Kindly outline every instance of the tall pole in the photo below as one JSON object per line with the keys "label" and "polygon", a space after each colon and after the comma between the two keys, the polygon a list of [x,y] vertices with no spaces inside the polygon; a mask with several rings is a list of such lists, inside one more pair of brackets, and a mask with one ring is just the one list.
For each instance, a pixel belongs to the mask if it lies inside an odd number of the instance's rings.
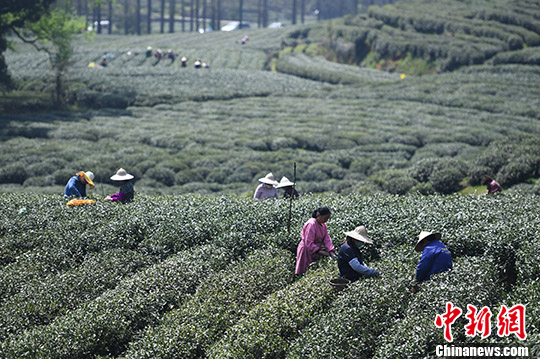
{"label": "tall pole", "polygon": [[289,201],[289,213],[287,225],[287,230],[290,235],[290,228],[292,213],[292,204],[294,197],[295,188],[296,182],[296,162],[294,162],[293,177],[293,184],[291,193]]}

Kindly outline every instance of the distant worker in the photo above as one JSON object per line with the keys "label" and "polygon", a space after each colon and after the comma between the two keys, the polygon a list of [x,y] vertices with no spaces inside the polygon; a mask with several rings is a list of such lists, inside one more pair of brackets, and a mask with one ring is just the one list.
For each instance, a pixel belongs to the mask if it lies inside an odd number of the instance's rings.
{"label": "distant worker", "polygon": [[421,231],[414,249],[417,252],[421,252],[422,254],[416,270],[415,284],[411,290],[415,293],[418,289],[418,284],[429,279],[432,274],[438,273],[452,269],[452,263],[451,254],[444,244],[440,242],[441,237],[441,233],[435,232]]}
{"label": "distant worker", "polygon": [[206,62],[202,62],[202,68],[204,68],[209,69],[210,67],[208,63]]}
{"label": "distant worker", "polygon": [[121,183],[119,192],[106,197],[105,201],[119,202],[123,203],[127,203],[133,200],[135,193],[133,185],[134,184],[130,181],[135,177],[129,173],[125,169],[121,168],[116,172],[117,173],[109,178],[112,180]]}
{"label": "distant worker", "polygon": [[295,183],[291,182],[288,178],[284,176],[276,187],[276,189],[280,189],[280,188],[284,190],[283,197],[283,198],[287,199],[293,197],[293,198],[297,198],[299,197],[299,193],[295,190],[294,185],[295,187]]}
{"label": "distant worker", "polygon": [[481,185],[486,185],[487,189],[487,194],[494,194],[502,192],[502,189],[499,183],[490,176],[489,175],[485,175],[482,179],[481,181]]}
{"label": "distant worker", "polygon": [[152,47],[150,46],[148,46],[145,53],[147,59],[148,58],[152,56]]}
{"label": "distant worker", "polygon": [[241,42],[243,46],[249,39],[249,36],[247,35],[245,35],[242,39]]}
{"label": "distant worker", "polygon": [[172,50],[170,48],[167,53],[167,58],[171,60],[171,64],[174,63],[175,59],[175,56]]}
{"label": "distant worker", "polygon": [[187,59],[188,61],[187,57],[183,56],[181,59],[181,67],[187,67]]}
{"label": "distant worker", "polygon": [[346,238],[339,251],[338,256],[338,266],[340,277],[343,277],[353,282],[362,277],[378,277],[379,273],[377,270],[367,267],[363,260],[363,256],[360,250],[364,245],[374,243],[368,236],[365,226],[358,226],[354,231],[344,232]]}
{"label": "distant worker", "polygon": [[275,186],[279,183],[275,179],[272,173],[268,173],[265,177],[261,178],[258,180],[260,183],[256,189],[254,195],[254,199],[259,200],[264,200],[270,198],[278,198],[277,188],[276,190]]}
{"label": "distant worker", "polygon": [[83,198],[86,197],[86,184],[91,188],[95,187],[94,182],[93,184],[94,175],[91,171],[83,172],[85,171],[80,171],[70,178],[65,187],[64,194],[64,198],[75,197],[79,197]]}
{"label": "distant worker", "polygon": [[194,63],[194,67],[196,68],[200,68],[202,67],[202,63],[198,58]]}
{"label": "distant worker", "polygon": [[100,61],[100,66],[103,67],[107,67],[107,60],[106,58],[102,58],[101,63]]}
{"label": "distant worker", "polygon": [[324,206],[313,211],[312,216],[304,225],[301,234],[301,240],[297,248],[297,253],[295,274],[300,276],[304,274],[311,263],[315,262],[322,257],[336,257],[335,250],[328,232],[326,222],[331,218],[331,213],[328,207]]}

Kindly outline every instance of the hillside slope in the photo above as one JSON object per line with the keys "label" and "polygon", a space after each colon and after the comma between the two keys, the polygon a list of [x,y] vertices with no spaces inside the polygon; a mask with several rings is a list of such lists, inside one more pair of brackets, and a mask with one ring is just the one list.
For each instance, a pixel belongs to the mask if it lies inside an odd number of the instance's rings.
{"label": "hillside slope", "polygon": [[[540,174],[540,145],[540,67],[535,63],[538,17],[529,1],[484,3],[472,7],[456,1],[432,2],[412,1],[382,8],[370,8],[369,14],[302,27],[227,33],[217,32],[130,37],[101,35],[92,43],[78,42],[73,66],[68,75],[68,97],[78,111],[55,112],[50,110],[22,115],[5,114],[0,117],[1,153],[0,189],[4,191],[45,191],[58,194],[69,177],[82,167],[98,174],[99,192],[113,191],[109,177],[121,166],[137,176],[136,190],[148,193],[250,193],[267,172],[292,178],[295,161],[300,192],[386,191],[392,193],[448,193],[462,190],[467,185],[477,186],[483,174],[495,175],[504,187],[538,192],[536,181]],[[21,44],[6,56],[23,94],[39,91],[42,101],[54,85],[46,57]],[[484,48],[487,43],[496,44],[478,65],[461,66],[453,72],[443,66],[450,51],[459,52],[461,45],[471,49]],[[367,67],[332,62],[321,56],[333,57],[332,44],[368,46],[359,62]],[[144,56],[146,46],[174,51],[177,61]],[[444,49],[433,52],[434,59],[420,57],[412,45],[401,49],[398,44],[412,44],[408,38],[417,38],[416,46]],[[445,25],[435,31],[416,23],[423,13]],[[106,68],[88,67],[91,62],[97,63],[105,53],[115,57]],[[513,51],[502,33],[522,39]],[[197,58],[210,63],[210,69],[195,69],[192,62]],[[500,30],[493,32],[467,34],[463,31],[482,27]],[[189,68],[179,67],[179,56],[188,56]],[[412,68],[430,70],[416,77]],[[459,46],[450,40],[450,29],[459,40]],[[400,69],[406,65],[412,69],[401,76]],[[250,38],[243,46],[240,40],[246,33]],[[399,31],[405,38],[387,35]],[[370,66],[386,68],[393,71],[379,71]],[[508,18],[497,15],[504,8]]]}

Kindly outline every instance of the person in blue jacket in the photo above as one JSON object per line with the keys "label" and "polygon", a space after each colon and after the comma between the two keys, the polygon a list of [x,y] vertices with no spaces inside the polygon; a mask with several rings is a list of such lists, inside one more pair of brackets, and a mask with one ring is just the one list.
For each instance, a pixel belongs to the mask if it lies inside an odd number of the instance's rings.
{"label": "person in blue jacket", "polygon": [[353,282],[362,277],[377,277],[380,275],[378,271],[366,266],[363,260],[363,256],[359,249],[366,244],[372,244],[373,242],[368,236],[365,226],[359,226],[354,231],[344,232],[346,239],[340,248],[338,255],[338,266],[341,278],[345,278]]}
{"label": "person in blue jacket", "polygon": [[452,269],[452,263],[451,254],[444,244],[440,243],[441,233],[422,231],[419,235],[414,249],[418,252],[422,252],[421,258],[416,269],[416,282],[420,283],[424,281],[429,280],[431,275],[437,273]]}
{"label": "person in blue jacket", "polygon": [[94,182],[93,184],[94,174],[89,171],[85,172],[80,170],[75,176],[71,177],[67,184],[66,183],[64,194],[64,198],[75,197],[79,197],[83,198],[86,197],[86,186],[87,184],[90,188],[94,188]]}

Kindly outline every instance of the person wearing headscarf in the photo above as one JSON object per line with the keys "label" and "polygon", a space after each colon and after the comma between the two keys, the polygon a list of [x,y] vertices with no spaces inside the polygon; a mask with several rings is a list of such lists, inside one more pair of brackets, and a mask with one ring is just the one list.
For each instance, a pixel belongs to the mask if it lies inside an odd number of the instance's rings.
{"label": "person wearing headscarf", "polygon": [[419,283],[430,279],[430,275],[452,269],[452,263],[451,254],[444,244],[440,242],[441,237],[441,233],[435,232],[421,231],[414,249],[417,252],[421,252],[422,254],[416,270],[416,282]]}
{"label": "person wearing headscarf", "polygon": [[270,198],[278,198],[277,188],[276,190],[275,186],[279,183],[275,179],[272,173],[268,173],[265,177],[259,179],[260,184],[259,184],[254,193],[254,199],[258,200],[262,200]]}
{"label": "person wearing headscarf", "polygon": [[488,175],[486,175],[482,178],[481,185],[486,185],[487,190],[487,194],[493,194],[497,193],[502,192],[502,189],[499,183],[494,179]]}
{"label": "person wearing headscarf", "polygon": [[130,181],[135,177],[130,174],[124,169],[120,168],[115,175],[111,176],[110,179],[120,183],[120,190],[116,193],[106,197],[104,201],[108,201],[126,203],[133,200],[135,192],[134,190],[133,183]]}
{"label": "person wearing headscarf", "polygon": [[328,232],[326,222],[330,219],[331,215],[330,209],[326,205],[313,211],[312,216],[304,225],[301,234],[301,240],[297,248],[297,253],[295,275],[303,275],[306,271],[309,265],[322,257],[336,257],[335,250]]}
{"label": "person wearing headscarf", "polygon": [[294,189],[295,183],[291,182],[287,177],[283,176],[281,180],[277,186],[276,187],[277,189],[281,189],[280,188],[284,190],[283,194],[283,198],[287,199],[292,197],[294,198],[298,198],[299,196],[298,192]]}
{"label": "person wearing headscarf", "polygon": [[86,184],[91,188],[95,187],[94,182],[93,184],[94,175],[91,171],[83,172],[85,171],[80,171],[70,178],[65,187],[64,194],[64,198],[75,197],[79,197],[83,198],[86,197]]}
{"label": "person wearing headscarf", "polygon": [[346,238],[338,253],[338,262],[339,276],[343,278],[343,277],[353,282],[363,277],[377,277],[380,275],[377,270],[367,267],[363,260],[363,256],[360,250],[364,245],[374,243],[368,236],[365,226],[358,226],[354,231],[344,232]]}

